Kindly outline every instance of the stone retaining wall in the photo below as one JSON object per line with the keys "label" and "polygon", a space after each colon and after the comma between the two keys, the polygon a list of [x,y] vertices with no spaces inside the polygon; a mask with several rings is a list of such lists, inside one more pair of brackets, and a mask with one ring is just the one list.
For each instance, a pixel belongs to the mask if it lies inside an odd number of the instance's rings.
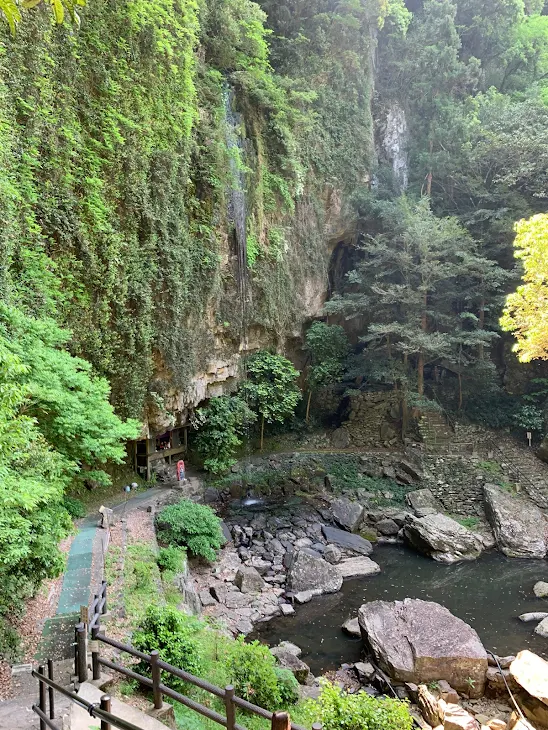
{"label": "stone retaining wall", "polygon": [[400,417],[399,404],[399,396],[395,391],[388,392],[360,392],[350,397],[350,411],[348,419],[333,435],[333,443],[338,448],[347,448],[351,447],[362,448],[382,445],[395,446],[399,441],[399,421]]}

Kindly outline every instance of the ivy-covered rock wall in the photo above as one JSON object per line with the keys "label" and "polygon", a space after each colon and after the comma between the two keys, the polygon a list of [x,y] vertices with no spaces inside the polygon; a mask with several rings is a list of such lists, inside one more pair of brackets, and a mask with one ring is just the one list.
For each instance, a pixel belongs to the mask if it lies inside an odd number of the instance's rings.
{"label": "ivy-covered rock wall", "polygon": [[[210,394],[208,389],[237,376],[239,353],[263,345],[283,348],[288,339],[299,335],[303,321],[318,312],[327,289],[326,263],[332,246],[352,228],[347,192],[368,177],[373,152],[370,109],[372,36],[380,20],[380,4],[323,0],[255,4],[246,0],[89,0],[80,27],[57,26],[41,6],[27,13],[13,40],[4,28],[0,40],[0,294],[36,315],[50,314],[74,332],[69,347],[110,379],[116,410],[160,426],[168,417],[183,418],[186,409]],[[243,244],[241,233],[242,210],[234,211],[234,201],[245,208]]]}

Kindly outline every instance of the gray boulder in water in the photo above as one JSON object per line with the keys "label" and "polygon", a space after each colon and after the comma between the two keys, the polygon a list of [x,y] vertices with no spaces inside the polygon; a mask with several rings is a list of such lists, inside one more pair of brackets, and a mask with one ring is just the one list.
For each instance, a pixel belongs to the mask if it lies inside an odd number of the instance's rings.
{"label": "gray boulder in water", "polygon": [[451,614],[448,609],[436,603],[407,598],[402,601],[374,601],[362,605],[357,614],[364,643],[372,651],[381,667],[395,680],[419,684],[444,679],[458,691],[477,698],[483,695],[488,664],[486,652],[476,632],[465,622]]}
{"label": "gray boulder in water", "polygon": [[483,548],[483,544],[480,538],[451,518],[440,513],[419,517],[408,515],[404,525],[404,536],[413,547],[440,562],[449,563],[476,559],[480,555]]}
{"label": "gray boulder in water", "polygon": [[337,566],[331,564],[326,561],[314,551],[305,548],[296,552],[287,576],[286,589],[294,593],[312,592],[316,595],[337,592],[342,586],[343,578]]}
{"label": "gray boulder in water", "polygon": [[532,502],[524,498],[513,495],[494,484],[485,484],[484,489],[484,497],[486,513],[494,533],[498,549],[509,557],[530,558],[545,558],[547,553],[547,545],[548,525],[542,513]]}
{"label": "gray boulder in water", "polygon": [[353,532],[358,528],[363,518],[364,508],[358,503],[345,498],[341,498],[334,501],[331,505],[331,511],[336,522],[344,529]]}
{"label": "gray boulder in water", "polygon": [[430,490],[425,488],[408,493],[406,499],[409,505],[418,517],[422,517],[430,514],[439,513],[442,509],[441,503],[436,498]]}
{"label": "gray boulder in water", "polygon": [[524,613],[519,616],[519,620],[523,622],[542,621],[548,617],[548,612],[532,612],[528,613]]}

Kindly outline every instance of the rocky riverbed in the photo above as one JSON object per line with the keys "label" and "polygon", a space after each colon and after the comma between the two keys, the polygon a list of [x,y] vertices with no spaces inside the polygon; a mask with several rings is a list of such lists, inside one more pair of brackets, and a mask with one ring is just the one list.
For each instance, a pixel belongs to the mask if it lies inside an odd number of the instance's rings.
{"label": "rocky riverbed", "polygon": [[[204,612],[220,620],[234,633],[249,634],[255,625],[278,616],[292,616],[296,605],[308,603],[314,596],[339,592],[345,579],[369,578],[380,572],[380,565],[375,561],[374,546],[385,544],[405,544],[439,563],[454,564],[477,560],[482,553],[496,547],[509,557],[544,558],[547,550],[547,523],[541,511],[525,497],[497,484],[475,478],[474,487],[480,485],[482,500],[473,504],[474,514],[464,518],[447,514],[439,490],[435,490],[427,468],[412,455],[388,454],[312,456],[307,453],[257,459],[243,477],[237,469],[224,488],[206,489],[204,496],[223,516],[227,544],[221,553],[220,560],[212,566],[196,566],[193,572]],[[261,491],[271,492],[266,498]]]}
{"label": "rocky riverbed", "polygon": [[[533,595],[532,586],[547,577],[544,560],[548,550],[547,523],[543,513],[490,464],[471,459],[469,464],[437,457],[417,459],[415,454],[327,455],[295,454],[263,457],[236,469],[224,483],[205,489],[204,501],[214,505],[221,516],[227,542],[214,566],[193,565],[195,588],[203,613],[218,620],[233,634],[251,634],[270,644],[278,662],[293,672],[302,686],[302,696],[316,696],[319,690],[315,675],[326,674],[349,692],[395,693],[414,702],[421,713],[422,727],[442,725],[447,730],[479,730],[481,725],[497,730],[516,726],[506,699],[506,683],[522,694],[527,692],[509,670],[511,659],[503,658],[504,667],[489,666],[482,639],[501,656],[528,646],[546,654],[544,600]],[[410,627],[421,629],[416,639],[410,639]],[[520,612],[537,624],[517,620]],[[418,616],[405,614],[417,606]],[[415,599],[434,598],[438,603]]]}

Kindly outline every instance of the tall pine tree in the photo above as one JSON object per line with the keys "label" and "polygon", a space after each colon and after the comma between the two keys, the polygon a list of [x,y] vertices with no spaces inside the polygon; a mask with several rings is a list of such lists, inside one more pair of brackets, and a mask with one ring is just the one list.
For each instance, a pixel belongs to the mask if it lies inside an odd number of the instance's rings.
{"label": "tall pine tree", "polygon": [[[497,291],[505,277],[496,264],[482,256],[478,244],[453,217],[438,218],[432,213],[428,197],[415,202],[403,197],[395,201],[374,203],[373,208],[381,226],[381,233],[363,238],[362,259],[357,269],[348,275],[351,291],[335,297],[326,304],[326,311],[351,316],[361,315],[368,323],[362,338],[368,345],[364,352],[366,359],[379,359],[379,355],[388,363],[400,358],[400,382],[413,382],[420,399],[424,396],[425,367],[429,364],[442,361],[454,364],[457,374],[464,367],[483,357],[486,348],[495,334],[484,329],[484,313],[491,296]],[[389,368],[393,373],[397,370],[392,363]]]}

